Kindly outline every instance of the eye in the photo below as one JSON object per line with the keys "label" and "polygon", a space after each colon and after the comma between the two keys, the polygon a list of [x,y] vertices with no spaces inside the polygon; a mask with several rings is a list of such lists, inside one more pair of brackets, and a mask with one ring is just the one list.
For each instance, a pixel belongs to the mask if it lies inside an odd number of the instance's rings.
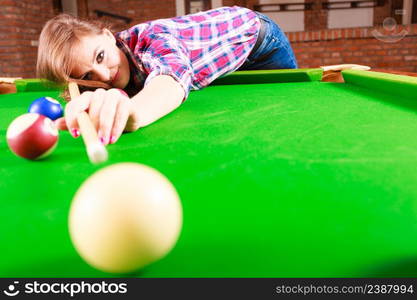
{"label": "eye", "polygon": [[97,56],[96,59],[97,63],[101,63],[103,61],[104,57],[104,51],[100,51]]}

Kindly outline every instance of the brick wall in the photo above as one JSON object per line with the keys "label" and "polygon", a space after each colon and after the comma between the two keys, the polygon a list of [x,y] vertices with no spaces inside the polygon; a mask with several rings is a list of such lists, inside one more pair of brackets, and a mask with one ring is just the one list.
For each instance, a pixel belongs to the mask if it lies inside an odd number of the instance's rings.
{"label": "brick wall", "polygon": [[234,5],[246,7],[251,8],[249,7],[253,4],[257,4],[257,1],[245,0],[223,0],[223,6],[234,6]]}
{"label": "brick wall", "polygon": [[[55,10],[51,1],[41,0],[0,0],[0,77],[22,77],[27,78],[34,77],[35,73],[37,52],[37,41],[40,33],[45,22],[51,18],[59,12]],[[112,28],[116,31],[122,30],[135,24],[147,21],[152,19],[172,17],[176,15],[175,0],[164,0],[163,5],[155,5],[155,1],[141,0],[109,0],[105,1],[97,0],[89,0],[87,9],[89,18],[97,18],[97,14],[93,11],[97,9],[129,17],[133,20],[130,24],[110,18],[102,17],[102,19],[112,24]]]}
{"label": "brick wall", "polygon": [[316,30],[325,29],[327,28],[327,24],[328,10],[321,9],[323,0],[306,0],[305,3],[314,3],[314,9],[310,10],[306,10],[304,13],[304,17],[305,31]]}
{"label": "brick wall", "polygon": [[384,19],[391,16],[392,4],[392,0],[385,2],[384,6],[380,6],[374,7],[374,11],[373,24],[375,26],[381,25],[383,23]]}
{"label": "brick wall", "polygon": [[382,27],[343,29],[322,30],[309,32],[298,32],[286,34],[292,45],[299,64],[300,68],[316,67],[326,65],[351,63],[367,65],[373,68],[379,68],[409,72],[417,72],[417,24],[405,26],[397,26],[396,30],[390,31],[386,30]]}
{"label": "brick wall", "polygon": [[[322,65],[349,63],[355,63],[368,65],[374,68],[381,68],[402,71],[417,72],[417,25],[403,26],[397,26],[396,32],[406,32],[405,36],[393,44],[376,39],[372,32],[376,30],[384,36],[389,36],[394,32],[388,32],[381,27],[323,30],[326,18],[323,11],[316,17],[306,16],[306,21],[312,23],[319,22],[318,27],[306,24],[313,31],[289,33],[288,35],[297,57],[300,67],[316,67]],[[37,47],[36,43],[43,24],[58,12],[52,6],[52,1],[40,0],[0,0],[0,77],[35,77],[35,71]],[[90,17],[97,18],[93,10],[98,9],[132,18],[132,22],[128,24],[104,17],[103,20],[107,20],[114,24],[114,30],[122,30],[134,24],[154,19],[171,17],[176,15],[175,0],[164,0],[162,5],[155,5],[156,1],[140,0],[89,0],[86,9]],[[252,7],[256,4],[257,0],[224,0],[223,5],[238,5]],[[380,22],[390,14],[386,7],[375,11],[375,16]]]}
{"label": "brick wall", "polygon": [[52,1],[24,0],[17,1],[13,0],[0,0],[0,77],[10,76],[21,77],[34,77],[37,51],[37,43],[38,37],[44,23],[53,16],[53,12]]}
{"label": "brick wall", "polygon": [[97,16],[94,12],[94,10],[101,10],[115,14],[125,16],[131,18],[132,22],[126,24],[125,22],[116,20],[112,18],[103,17],[104,20],[107,20],[113,23],[113,29],[116,31],[120,31],[136,24],[155,19],[174,17],[176,14],[176,5],[175,0],[164,0],[163,2],[144,0],[109,0],[105,1],[99,0],[88,0],[88,12],[90,17],[96,18]]}

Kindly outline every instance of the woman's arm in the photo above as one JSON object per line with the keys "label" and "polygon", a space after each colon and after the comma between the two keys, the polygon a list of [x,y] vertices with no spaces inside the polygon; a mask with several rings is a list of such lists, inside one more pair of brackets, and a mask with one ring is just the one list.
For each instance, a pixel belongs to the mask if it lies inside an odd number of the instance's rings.
{"label": "woman's arm", "polygon": [[124,131],[134,131],[150,124],[161,118],[179,107],[185,96],[185,92],[181,85],[172,77],[168,75],[160,75],[153,78],[138,94],[131,98],[133,102],[131,114]]}

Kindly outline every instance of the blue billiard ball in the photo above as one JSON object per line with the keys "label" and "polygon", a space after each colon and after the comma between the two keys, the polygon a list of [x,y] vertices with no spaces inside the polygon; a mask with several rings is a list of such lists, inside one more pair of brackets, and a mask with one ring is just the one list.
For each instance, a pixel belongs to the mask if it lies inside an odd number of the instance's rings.
{"label": "blue billiard ball", "polygon": [[63,116],[63,108],[60,103],[56,100],[50,97],[42,97],[33,101],[30,106],[28,112],[31,113],[37,113],[45,116],[51,119],[51,120],[55,120]]}

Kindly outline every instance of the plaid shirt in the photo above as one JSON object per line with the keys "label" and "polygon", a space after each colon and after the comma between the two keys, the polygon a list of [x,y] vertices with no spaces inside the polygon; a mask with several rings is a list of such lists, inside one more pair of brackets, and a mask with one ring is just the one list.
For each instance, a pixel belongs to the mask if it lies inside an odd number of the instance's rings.
{"label": "plaid shirt", "polygon": [[170,75],[180,83],[186,92],[186,98],[191,89],[199,89],[207,85],[220,76],[237,70],[244,62],[255,44],[260,27],[260,22],[255,12],[245,8],[235,6],[233,7],[224,7],[194,14],[167,19],[161,19],[139,24],[116,34],[118,47],[126,54],[131,64],[134,85],[140,89],[156,76],[161,75]]}

